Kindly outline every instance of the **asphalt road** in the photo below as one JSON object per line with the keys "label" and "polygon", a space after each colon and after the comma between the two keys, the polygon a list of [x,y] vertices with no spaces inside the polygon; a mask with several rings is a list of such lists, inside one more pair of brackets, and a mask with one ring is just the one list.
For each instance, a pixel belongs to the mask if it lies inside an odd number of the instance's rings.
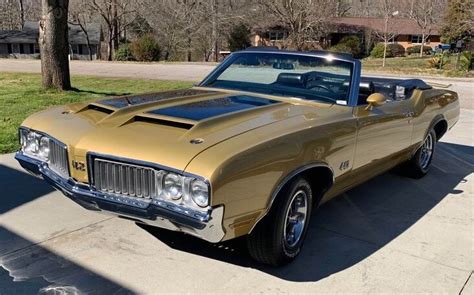
{"label": "asphalt road", "polygon": [[[174,80],[191,81],[200,81],[215,67],[215,63],[134,63],[94,61],[71,61],[70,66],[71,74],[111,77],[133,78],[140,79]],[[448,89],[458,92],[461,98],[461,104],[463,108],[474,110],[473,96],[474,92],[474,79],[462,78],[450,79],[448,78],[430,77],[423,79],[429,82],[442,83],[440,84],[451,85]],[[28,60],[0,59],[0,72],[22,72],[41,73],[40,60]],[[380,73],[362,73],[368,76],[380,76]],[[401,78],[411,78],[406,75]],[[415,79],[421,77],[411,77]]]}
{"label": "asphalt road", "polygon": [[[388,172],[346,193],[321,207],[313,216],[304,250],[294,263],[279,269],[262,266],[253,262],[249,257],[242,239],[214,245],[180,234],[137,225],[132,222],[85,210],[49,187],[44,182],[25,173],[13,159],[13,154],[0,155],[0,294],[68,293],[96,291],[100,293],[240,293],[425,293],[474,294],[474,188],[473,184],[474,150],[474,111],[467,109],[472,98],[472,83],[462,82],[468,84],[461,95],[463,108],[460,121],[439,143],[430,174],[421,180],[414,180],[403,177],[394,172]],[[186,74],[196,80],[198,69]],[[169,65],[164,65],[168,76],[173,77]],[[128,70],[136,76],[144,70]],[[3,63],[0,59],[0,71],[6,70]],[[17,65],[29,62],[21,60]],[[93,63],[105,67],[104,63]],[[147,69],[147,65],[136,65]]]}

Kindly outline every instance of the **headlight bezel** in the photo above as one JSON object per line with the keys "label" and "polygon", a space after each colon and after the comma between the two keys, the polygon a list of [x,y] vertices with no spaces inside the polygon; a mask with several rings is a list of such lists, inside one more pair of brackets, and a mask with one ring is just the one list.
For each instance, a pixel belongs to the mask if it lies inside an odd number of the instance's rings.
{"label": "headlight bezel", "polygon": [[[19,127],[19,134],[20,148],[21,152],[27,156],[40,161],[47,163],[49,163],[50,153],[50,147],[51,143],[54,139],[48,135],[44,133],[34,130],[23,127]],[[47,142],[47,148],[44,146]]]}
{"label": "headlight bezel", "polygon": [[[182,174],[165,170],[161,170],[157,173],[158,181],[157,180],[158,187],[158,194],[153,198],[157,201],[163,201],[188,209],[198,211],[206,211],[210,208],[211,188],[209,181],[198,176],[187,174]],[[165,182],[168,177],[174,177],[180,181],[180,197],[175,197],[171,196],[165,184]],[[206,188],[207,195],[203,198],[207,199],[200,203],[196,201],[194,191],[193,193],[192,187],[195,182],[200,182],[201,186]]]}

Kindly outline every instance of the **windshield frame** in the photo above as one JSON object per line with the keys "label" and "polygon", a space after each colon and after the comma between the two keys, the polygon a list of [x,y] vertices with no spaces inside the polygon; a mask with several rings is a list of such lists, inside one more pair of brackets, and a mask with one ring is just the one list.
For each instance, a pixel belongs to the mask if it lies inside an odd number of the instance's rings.
{"label": "windshield frame", "polygon": [[[346,106],[356,106],[359,92],[359,87],[361,72],[361,65],[360,61],[351,57],[329,52],[322,51],[314,52],[302,52],[278,50],[249,49],[247,50],[235,52],[230,55],[207,76],[197,85],[201,87],[215,88],[219,89],[219,87],[213,87],[210,83],[215,81],[238,57],[244,54],[274,54],[289,55],[306,56],[336,60],[351,63],[352,65],[352,71],[350,79],[350,87]],[[300,101],[306,99],[299,98],[295,98]],[[265,93],[255,92],[256,93],[265,95]],[[288,96],[283,96],[287,98],[292,98]],[[239,89],[235,89],[233,90],[242,91]]]}

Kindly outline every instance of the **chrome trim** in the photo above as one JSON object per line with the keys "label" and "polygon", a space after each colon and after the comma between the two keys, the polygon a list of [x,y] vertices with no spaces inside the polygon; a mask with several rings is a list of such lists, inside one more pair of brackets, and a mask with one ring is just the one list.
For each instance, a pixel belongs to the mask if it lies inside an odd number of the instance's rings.
{"label": "chrome trim", "polygon": [[[213,243],[220,242],[226,233],[223,226],[224,206],[219,206],[209,209],[204,219],[193,218],[175,211],[168,207],[155,206],[155,204],[147,204],[147,207],[140,208],[131,203],[124,202],[124,198],[120,198],[120,204],[113,200],[118,196],[111,196],[94,190],[88,185],[77,182],[71,178],[64,178],[49,168],[47,164],[43,162],[25,155],[21,152],[17,152],[15,157],[28,172],[41,177],[65,195],[82,206],[87,209],[124,217],[143,223],[170,230],[183,232]],[[117,212],[101,208],[101,204],[105,204],[109,207],[116,208],[126,208],[128,213]],[[142,215],[149,213],[146,218]],[[135,202],[135,200],[128,200],[128,202]],[[154,213],[155,211],[163,213]]]}
{"label": "chrome trim", "polygon": [[[211,207],[203,208],[196,208],[181,206],[165,199],[159,198],[159,196],[155,196],[150,199],[142,198],[138,198],[134,196],[128,196],[113,192],[103,192],[99,197],[107,199],[111,201],[139,207],[146,208],[151,203],[153,204],[199,220],[204,222],[208,217]],[[187,177],[192,177],[203,181],[209,186],[209,204],[211,204],[212,189],[209,181],[203,177],[188,173],[184,173],[176,169],[167,167],[159,164],[136,160],[120,157],[89,152],[87,153],[87,157],[89,176],[89,182],[92,190],[99,191],[95,185],[95,177],[94,163],[95,159],[110,161],[126,165],[130,165],[138,167],[154,169],[158,174],[161,171],[175,173]]]}
{"label": "chrome trim", "polygon": [[[69,168],[68,153],[66,145],[62,144],[63,143],[59,144],[57,140],[50,140],[50,151],[48,163],[49,167],[54,171],[60,175],[64,177],[69,177],[70,175]],[[50,139],[52,137],[46,136]]]}
{"label": "chrome trim", "polygon": [[327,164],[323,163],[315,163],[306,165],[300,167],[290,173],[281,180],[273,192],[271,196],[270,201],[267,206],[264,212],[256,221],[248,233],[250,234],[258,223],[268,214],[278,194],[283,188],[292,178],[301,173],[307,170],[318,167],[322,167],[327,168],[331,171],[332,177],[332,181],[331,188],[335,181],[335,177],[333,169]]}
{"label": "chrome trim", "polygon": [[156,176],[156,170],[148,167],[129,164],[121,162],[110,161],[110,160],[99,158],[95,158],[93,162],[94,178],[94,183],[91,184],[99,191],[106,193],[121,195],[149,200],[154,197],[157,197]]}
{"label": "chrome trim", "polygon": [[[25,130],[28,132],[34,132],[43,136],[47,137],[54,146],[55,150],[55,154],[52,154],[52,149],[50,145],[50,152],[49,157],[48,164],[52,170],[64,177],[70,177],[69,161],[69,157],[68,152],[67,145],[46,133],[29,128],[20,126],[18,130],[20,138],[21,134],[21,130]],[[37,158],[33,156],[27,155],[22,151],[21,151],[25,156],[42,162],[42,160]],[[52,159],[59,161],[51,164]]]}

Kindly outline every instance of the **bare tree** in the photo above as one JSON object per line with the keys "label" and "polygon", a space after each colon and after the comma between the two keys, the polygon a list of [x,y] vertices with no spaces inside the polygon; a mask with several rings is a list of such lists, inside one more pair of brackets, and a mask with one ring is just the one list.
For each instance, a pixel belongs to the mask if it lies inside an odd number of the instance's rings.
{"label": "bare tree", "polygon": [[42,16],[39,27],[39,42],[41,57],[42,85],[46,88],[55,88],[63,90],[71,89],[68,54],[69,49],[68,38],[68,0],[42,0]]}
{"label": "bare tree", "polygon": [[415,20],[421,31],[421,40],[420,57],[423,56],[423,49],[432,32],[434,26],[438,23],[442,16],[443,8],[446,4],[446,0],[426,0],[420,1],[415,0],[411,0],[409,13],[409,17]]}
{"label": "bare tree", "polygon": [[308,41],[314,41],[323,35],[324,29],[324,25],[327,19],[334,15],[336,5],[336,1],[326,0],[278,0],[274,1],[266,0],[259,0],[263,12],[268,15],[269,23],[277,23],[288,29],[288,39],[291,43],[287,45],[294,47],[299,50],[303,49]]}
{"label": "bare tree", "polygon": [[84,35],[86,39],[86,43],[88,50],[89,60],[93,60],[92,54],[92,50],[90,42],[89,33],[87,29],[87,25],[90,21],[92,14],[91,10],[85,9],[86,5],[86,1],[82,0],[76,1],[72,0],[69,11],[69,24],[79,26]]}
{"label": "bare tree", "polygon": [[238,22],[242,22],[244,18],[244,8],[249,8],[245,4],[252,1],[248,0],[160,0],[156,1],[150,0],[145,0],[144,9],[139,9],[139,14],[143,16],[152,27],[162,43],[165,60],[178,57],[185,57],[186,60],[191,61],[193,52],[197,52],[202,55],[204,60],[208,60],[213,58],[218,61],[220,44],[225,41],[228,33],[233,25]]}
{"label": "bare tree", "polygon": [[0,0],[0,29],[7,30],[13,30],[20,29],[22,26],[20,19],[20,15],[16,0],[15,1],[11,0]]}
{"label": "bare tree", "polygon": [[394,24],[394,20],[393,18],[399,14],[399,12],[396,0],[377,0],[377,5],[376,7],[383,18],[383,22],[384,26],[382,31],[374,31],[377,37],[384,42],[384,49],[383,56],[382,67],[385,67],[387,52],[388,43],[395,38],[398,34],[396,31]]}
{"label": "bare tree", "polygon": [[131,24],[134,18],[129,16],[135,15],[137,2],[122,0],[92,0],[90,1],[86,1],[88,7],[93,11],[97,12],[101,17],[106,27],[107,33],[107,60],[112,60],[114,52],[117,48],[122,31]]}

